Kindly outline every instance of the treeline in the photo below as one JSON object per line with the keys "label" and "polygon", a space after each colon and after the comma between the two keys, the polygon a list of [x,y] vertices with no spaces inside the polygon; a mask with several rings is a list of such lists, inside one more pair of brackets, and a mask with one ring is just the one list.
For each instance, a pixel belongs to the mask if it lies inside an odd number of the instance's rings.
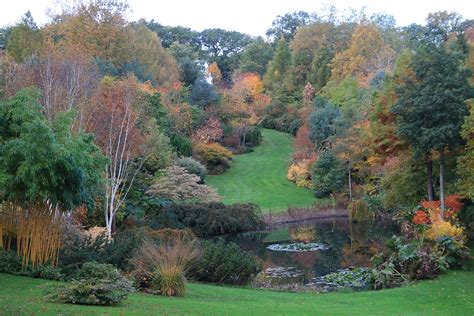
{"label": "treeline", "polygon": [[[118,1],[96,0],[66,8],[40,28],[28,12],[16,26],[2,28],[0,33],[0,91],[2,116],[0,120],[0,196],[3,202],[45,203],[61,211],[75,211],[78,220],[86,226],[105,225],[110,235],[114,227],[130,219],[139,219],[164,202],[193,203],[219,201],[218,195],[205,185],[205,174],[223,172],[232,164],[232,155],[249,151],[261,141],[260,126],[295,134],[295,146],[288,177],[299,185],[313,188],[317,197],[336,195],[340,198],[365,199],[372,207],[389,209],[415,204],[422,198],[436,199],[455,192],[472,199],[473,168],[472,113],[468,115],[468,100],[472,95],[472,76],[466,69],[472,69],[473,21],[464,20],[456,13],[439,12],[428,15],[427,24],[398,28],[393,17],[382,15],[366,16],[363,12],[340,18],[333,14],[321,15],[297,12],[277,17],[267,32],[267,39],[219,29],[210,29],[199,32],[180,26],[164,26],[154,21],[126,21],[128,6]],[[61,181],[84,190],[56,192]],[[33,121],[44,129],[36,140],[31,129]],[[27,157],[52,157],[44,161],[33,161]],[[78,183],[68,182],[72,174],[78,179]],[[51,148],[39,156],[38,148]],[[54,165],[60,152],[63,162]]]}

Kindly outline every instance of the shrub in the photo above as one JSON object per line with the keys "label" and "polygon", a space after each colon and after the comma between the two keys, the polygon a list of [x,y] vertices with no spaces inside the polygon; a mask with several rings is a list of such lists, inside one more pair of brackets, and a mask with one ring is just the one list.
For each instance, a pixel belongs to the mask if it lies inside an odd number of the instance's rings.
{"label": "shrub", "polygon": [[128,293],[134,291],[130,282],[122,276],[116,268],[109,264],[102,264],[95,262],[88,262],[83,264],[81,268],[75,274],[72,281],[57,288],[56,293],[49,295],[50,300],[74,304],[97,305],[115,305],[123,301],[128,297]]}
{"label": "shrub", "polygon": [[353,222],[362,222],[366,221],[371,220],[373,219],[374,215],[369,209],[368,204],[363,200],[358,200],[351,202],[349,205],[349,220]]}
{"label": "shrub", "polygon": [[200,143],[195,146],[194,151],[195,157],[205,165],[210,174],[219,174],[223,172],[229,168],[231,164],[232,158],[232,152],[227,149],[219,144],[215,143],[206,144]]}
{"label": "shrub", "polygon": [[156,180],[155,182],[146,193],[146,194],[158,197],[162,197],[173,201],[189,203],[192,202],[211,202],[220,200],[220,198],[214,189],[204,184],[200,184],[201,180],[197,175],[188,173],[185,169],[176,165],[166,168],[166,175]]}
{"label": "shrub", "polygon": [[58,288],[57,293],[49,296],[50,300],[58,302],[77,304],[94,305],[115,305],[127,299],[128,293],[122,290],[113,283],[100,280],[95,279],[91,280],[73,281],[63,286]]}
{"label": "shrub", "polygon": [[146,225],[156,229],[164,227],[164,223],[176,228],[189,227],[198,237],[206,237],[232,233],[236,233],[258,229],[263,226],[260,209],[255,204],[236,204],[228,205],[218,202],[212,203],[180,204],[171,203],[167,205],[157,214],[161,221],[157,221],[153,215],[149,214]]}
{"label": "shrub", "polygon": [[312,188],[311,176],[310,172],[312,161],[310,160],[304,160],[297,163],[292,164],[288,170],[287,179],[295,183],[299,187]]}
{"label": "shrub", "polygon": [[0,272],[8,273],[18,275],[26,276],[30,277],[51,280],[63,280],[65,276],[63,274],[60,268],[52,266],[51,264],[37,265],[36,264],[33,268],[30,264],[26,267],[22,268],[22,261],[20,257],[13,251],[6,251],[0,250]]}
{"label": "shrub", "polygon": [[188,173],[196,175],[200,177],[202,183],[204,180],[207,175],[207,170],[205,166],[198,161],[194,159],[191,157],[184,157],[180,158],[176,161],[177,165],[185,169]]}
{"label": "shrub", "polygon": [[201,242],[201,250],[202,254],[198,260],[193,264],[190,270],[190,274],[195,280],[199,281],[217,283],[240,284],[246,284],[260,271],[261,267],[256,258],[252,253],[241,250],[237,244],[233,243],[226,243],[221,238],[217,241],[205,241]]}
{"label": "shrub", "polygon": [[134,250],[141,242],[142,237],[140,232],[136,230],[125,230],[115,234],[113,240],[108,240],[106,232],[100,234],[94,238],[90,236],[85,236],[73,233],[67,235],[60,253],[59,261],[59,265],[66,276],[73,275],[84,263],[94,261],[100,263],[111,264],[120,269],[125,270],[129,268],[129,264],[128,260],[131,256]]}
{"label": "shrub", "polygon": [[469,248],[465,246],[454,238],[445,236],[437,239],[436,241],[439,247],[446,258],[447,263],[448,263],[450,268],[459,268],[465,270],[468,268],[467,264],[472,257],[471,257]]}
{"label": "shrub", "polygon": [[430,279],[434,278],[439,274],[447,270],[448,264],[444,255],[433,245],[429,243],[421,244],[414,240],[404,240],[399,237],[394,237],[386,242],[390,253],[378,255],[371,259],[374,266],[374,288],[379,289],[393,287],[413,280]]}
{"label": "shrub", "polygon": [[456,226],[447,221],[441,220],[437,220],[432,223],[430,228],[426,232],[426,236],[428,239],[435,240],[441,237],[451,237],[457,240],[464,240],[464,229]]}
{"label": "shrub", "polygon": [[341,192],[345,186],[346,180],[346,172],[333,151],[323,151],[319,156],[315,163],[313,164],[311,177],[315,191],[315,197],[320,198],[327,197],[331,194]]}
{"label": "shrub", "polygon": [[151,292],[166,296],[183,296],[185,292],[185,282],[186,280],[184,275],[190,262],[199,255],[194,244],[184,238],[177,238],[163,243],[163,240],[159,246],[149,241],[145,241],[131,260],[135,268],[134,274],[140,287],[150,288]]}

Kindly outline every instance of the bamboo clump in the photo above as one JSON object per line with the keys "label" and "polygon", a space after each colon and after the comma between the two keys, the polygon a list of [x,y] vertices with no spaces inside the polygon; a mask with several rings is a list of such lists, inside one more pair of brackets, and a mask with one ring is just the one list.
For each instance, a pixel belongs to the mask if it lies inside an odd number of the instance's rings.
{"label": "bamboo clump", "polygon": [[16,247],[17,253],[22,259],[22,267],[26,268],[30,262],[33,267],[37,264],[44,264],[49,262],[53,265],[57,265],[62,233],[64,218],[62,214],[56,210],[54,210],[45,203],[35,203],[26,208],[22,208],[11,203],[4,203],[0,208],[0,227],[2,246],[5,250],[11,250],[11,240],[16,237]]}

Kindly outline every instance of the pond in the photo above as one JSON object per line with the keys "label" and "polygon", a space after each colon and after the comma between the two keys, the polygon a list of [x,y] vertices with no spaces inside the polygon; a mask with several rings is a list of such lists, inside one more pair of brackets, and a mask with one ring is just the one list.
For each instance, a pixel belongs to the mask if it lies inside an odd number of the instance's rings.
{"label": "pond", "polygon": [[370,260],[373,255],[385,249],[384,242],[399,230],[394,223],[367,222],[361,223],[350,223],[347,218],[332,219],[319,220],[315,222],[305,222],[286,226],[264,231],[250,232],[226,237],[226,240],[236,242],[244,250],[250,251],[263,261],[264,274],[271,278],[273,284],[285,284],[297,282],[303,284],[314,282],[317,278],[342,269],[351,269],[365,267],[370,267]]}

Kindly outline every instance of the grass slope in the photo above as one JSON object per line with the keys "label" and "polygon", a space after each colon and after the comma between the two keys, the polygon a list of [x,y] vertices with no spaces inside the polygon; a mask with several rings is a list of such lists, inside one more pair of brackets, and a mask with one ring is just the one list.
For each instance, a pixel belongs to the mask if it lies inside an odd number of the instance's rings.
{"label": "grass slope", "polygon": [[316,200],[313,196],[311,190],[300,188],[286,179],[288,163],[293,150],[292,145],[293,138],[288,134],[272,130],[263,129],[263,141],[261,145],[255,148],[254,152],[235,156],[231,168],[221,175],[208,177],[207,182],[213,187],[217,189],[219,194],[224,197],[224,203],[244,203],[251,202],[257,204],[265,211],[279,211],[286,210],[288,206],[305,206],[313,204]]}
{"label": "grass slope", "polygon": [[437,280],[420,282],[414,285],[390,290],[324,294],[302,293],[288,293],[197,284],[188,284],[188,291],[184,298],[168,298],[143,294],[133,294],[121,305],[113,307],[84,306],[46,302],[43,297],[43,287],[48,281],[4,274],[0,274],[0,315],[185,315],[354,315],[474,315],[474,271],[456,271],[442,276]]}

